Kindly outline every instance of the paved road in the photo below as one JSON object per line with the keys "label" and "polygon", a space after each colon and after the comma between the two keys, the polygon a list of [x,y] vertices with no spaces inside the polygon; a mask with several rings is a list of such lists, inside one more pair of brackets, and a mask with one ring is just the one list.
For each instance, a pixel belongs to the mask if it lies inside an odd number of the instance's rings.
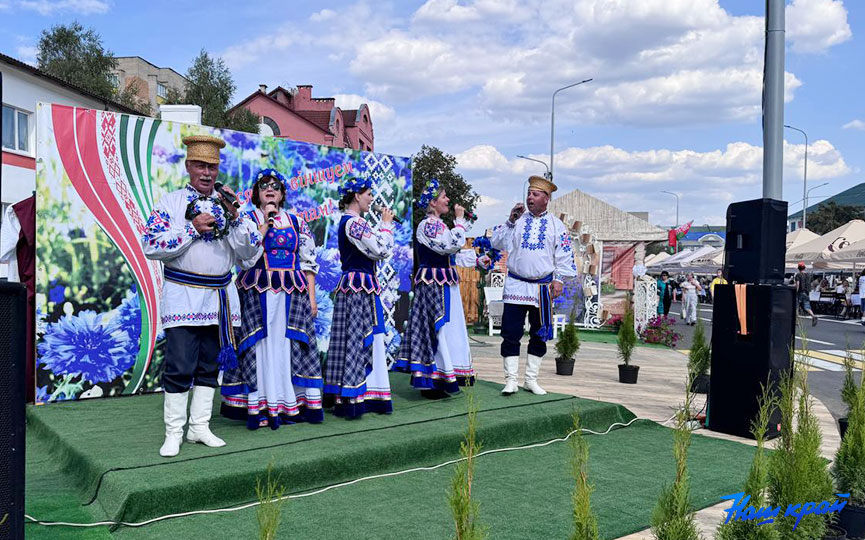
{"label": "paved road", "polygon": [[[817,327],[810,327],[810,317],[800,317],[806,335],[796,335],[796,344],[799,357],[810,363],[809,384],[811,392],[826,405],[835,418],[846,416],[846,409],[840,398],[840,391],[843,380],[843,358],[848,348],[859,361],[865,358],[861,352],[865,347],[865,328],[856,320],[839,320],[829,316],[819,316],[819,321]],[[707,339],[711,339],[712,305],[701,304],[698,308],[698,315],[704,322]],[[677,321],[676,330],[684,336],[680,348],[688,349],[692,339],[694,327],[684,325],[681,321]],[[670,311],[678,320],[681,309],[680,303],[674,303]],[[807,354],[803,349],[803,336],[807,341]]]}

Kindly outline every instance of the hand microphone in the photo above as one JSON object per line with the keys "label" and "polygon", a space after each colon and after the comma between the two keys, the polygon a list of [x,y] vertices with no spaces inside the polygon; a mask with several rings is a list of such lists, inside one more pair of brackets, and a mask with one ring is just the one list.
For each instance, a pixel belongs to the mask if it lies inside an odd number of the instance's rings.
{"label": "hand microphone", "polygon": [[214,187],[222,196],[227,202],[231,204],[234,208],[239,209],[240,205],[236,197],[224,189],[222,182],[215,182]]}
{"label": "hand microphone", "polygon": [[273,210],[267,213],[268,226],[271,228],[275,227],[274,220],[277,215],[277,211]]}
{"label": "hand microphone", "polygon": [[478,219],[476,215],[468,210],[464,210],[464,218],[470,221],[475,221]]}
{"label": "hand microphone", "polygon": [[[380,214],[385,208],[377,204],[372,206],[372,210]],[[393,221],[398,224],[402,224],[402,220],[400,219],[395,215],[393,217]]]}

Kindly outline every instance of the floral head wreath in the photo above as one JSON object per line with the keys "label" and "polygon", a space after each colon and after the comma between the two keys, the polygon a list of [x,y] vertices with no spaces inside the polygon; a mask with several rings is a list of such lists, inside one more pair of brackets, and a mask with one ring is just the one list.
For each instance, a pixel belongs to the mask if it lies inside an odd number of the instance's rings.
{"label": "floral head wreath", "polygon": [[440,184],[438,180],[433,177],[427,184],[418,199],[417,204],[418,207],[423,210],[427,208],[432,201],[438,197],[440,190]]}
{"label": "floral head wreath", "polygon": [[273,168],[267,168],[263,169],[257,173],[255,181],[257,183],[263,179],[267,177],[271,177],[280,181],[283,187],[284,192],[286,189],[286,178],[279,172]]}
{"label": "floral head wreath", "polygon": [[372,181],[368,178],[360,178],[352,176],[347,178],[339,188],[338,191],[339,195],[343,197],[350,193],[359,193],[367,189],[372,189]]}

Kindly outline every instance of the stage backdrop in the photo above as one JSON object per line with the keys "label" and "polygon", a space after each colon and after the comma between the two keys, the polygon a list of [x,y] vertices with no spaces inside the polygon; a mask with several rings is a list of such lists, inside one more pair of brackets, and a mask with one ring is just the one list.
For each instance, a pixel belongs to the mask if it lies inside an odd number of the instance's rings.
{"label": "stage backdrop", "polygon": [[[404,224],[396,227],[395,256],[379,265],[379,277],[386,290],[381,295],[388,319],[387,338],[390,361],[401,340],[395,327],[403,328],[411,285],[411,181],[410,158],[338,148],[108,112],[39,103],[37,111],[37,403],[147,392],[160,390],[163,334],[160,323],[161,264],[144,258],[139,239],[152,207],[164,194],[186,185],[184,135],[210,134],[223,138],[228,145],[221,151],[220,181],[238,191],[245,210],[249,210],[253,174],[262,168],[274,167],[289,179],[287,199],[293,210],[307,221],[315,235],[321,269],[316,280],[318,311],[316,322],[319,351],[326,352],[329,343],[333,291],[341,272],[337,246],[338,192],[341,178],[348,174],[374,179],[376,202],[393,208]],[[367,216],[374,224],[379,217]]]}

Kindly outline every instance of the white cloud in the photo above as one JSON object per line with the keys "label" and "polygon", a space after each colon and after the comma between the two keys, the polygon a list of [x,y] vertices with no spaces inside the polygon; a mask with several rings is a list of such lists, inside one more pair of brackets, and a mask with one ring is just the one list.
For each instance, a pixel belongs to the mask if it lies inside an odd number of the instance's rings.
{"label": "white cloud", "polygon": [[372,120],[374,127],[384,124],[390,123],[396,116],[396,112],[393,108],[382,103],[356,94],[333,94],[336,101],[336,105],[342,109],[357,109],[361,104],[365,104],[369,107]]}
{"label": "white cloud", "polygon": [[17,5],[26,10],[35,11],[41,15],[47,16],[62,12],[68,12],[82,14],[103,14],[108,12],[110,8],[109,2],[101,0],[18,0]]}
{"label": "white cloud", "polygon": [[830,47],[847,41],[853,36],[847,20],[847,12],[841,0],[795,0],[786,8],[786,32],[788,41],[791,41],[793,50],[798,52],[813,53],[825,52]]}
{"label": "white cloud", "polygon": [[[674,125],[693,122],[752,121],[760,115],[764,28],[762,15],[731,15],[714,0],[642,0],[638,2],[603,0],[528,0],[520,2],[429,0],[416,11],[409,27],[394,28],[380,36],[358,42],[350,67],[353,74],[365,81],[367,94],[378,98],[406,101],[476,90],[484,109],[493,115],[505,112],[525,120],[541,121],[547,114],[551,89],[592,76],[596,81],[574,92],[580,92],[571,101],[569,116],[579,121],[644,125]],[[797,52],[822,52],[850,37],[846,11],[839,0],[795,0],[789,7],[791,45]],[[786,98],[789,102],[801,82],[793,73],[786,73]]]}
{"label": "white cloud", "polygon": [[848,130],[850,129],[857,130],[861,130],[865,131],[865,122],[859,119],[855,119],[847,123],[842,126],[842,129]]}
{"label": "white cloud", "polygon": [[257,61],[263,56],[285,51],[295,44],[296,40],[293,33],[285,31],[279,31],[274,36],[266,35],[228,48],[220,55],[230,69],[236,69],[244,67]]}
{"label": "white cloud", "polygon": [[30,65],[35,66],[37,61],[38,48],[34,46],[16,46],[16,55],[18,59]]}
{"label": "white cloud", "polygon": [[314,13],[310,16],[310,20],[314,22],[319,22],[329,20],[336,16],[336,11],[329,9],[322,9],[321,11]]}
{"label": "white cloud", "polygon": [[[624,210],[653,210],[652,222],[674,222],[674,205],[659,192],[666,189],[680,194],[683,217],[707,220],[706,216],[720,215],[718,205],[758,197],[762,179],[762,148],[743,142],[732,142],[722,149],[702,152],[686,149],[677,150],[659,149],[632,151],[609,145],[582,148],[572,147],[558,152],[555,157],[555,180],[562,194],[577,188],[602,199]],[[516,201],[521,195],[515,186],[522,186],[528,175],[538,173],[540,165],[515,157],[509,158],[492,145],[477,145],[456,154],[459,169],[483,196],[499,196],[503,193],[513,193]],[[808,150],[808,177],[814,180],[829,180],[847,175],[852,172],[841,154],[828,140],[813,141]],[[805,145],[784,143],[785,181],[793,188],[787,193],[798,193],[801,184]],[[489,205],[494,215],[503,214],[514,201],[502,201]],[[547,155],[529,155],[543,161],[549,161]],[[484,227],[493,223],[483,222]]]}

